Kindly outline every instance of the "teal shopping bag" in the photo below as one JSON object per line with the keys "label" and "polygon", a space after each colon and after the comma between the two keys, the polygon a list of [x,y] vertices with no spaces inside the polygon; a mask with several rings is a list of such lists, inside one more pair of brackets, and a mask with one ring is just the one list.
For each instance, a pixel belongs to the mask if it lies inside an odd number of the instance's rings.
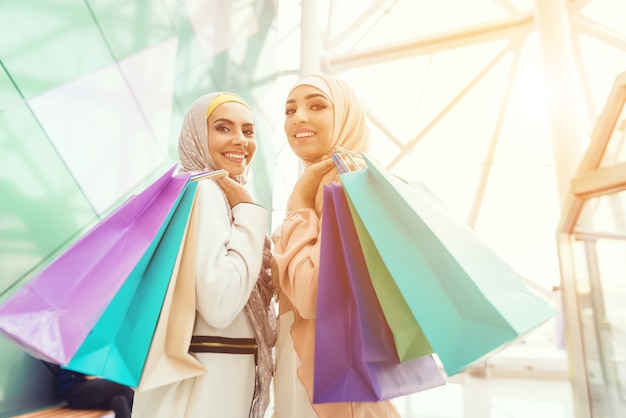
{"label": "teal shopping bag", "polygon": [[433,350],[439,357],[448,375],[456,374],[535,329],[553,316],[556,311],[549,303],[530,291],[515,271],[477,236],[473,230],[450,215],[424,188],[416,187],[390,174],[373,162],[367,155],[363,155],[367,168],[340,174],[345,192],[390,274]]}
{"label": "teal shopping bag", "polygon": [[69,363],[62,367],[90,375],[98,376],[128,386],[137,387],[139,383],[162,306],[185,233],[198,184],[194,181],[188,181],[164,226],[164,232],[160,239],[153,242],[151,248],[123,285]]}
{"label": "teal shopping bag", "polygon": [[348,200],[348,205],[362,251],[365,255],[365,260],[371,279],[374,288],[382,310],[393,336],[395,348],[400,361],[406,361],[432,354],[433,350],[394,280],[377,250],[366,228],[353,205]]}
{"label": "teal shopping bag", "polygon": [[320,249],[319,278],[315,324],[315,346],[313,382],[313,403],[344,402],[375,402],[422,391],[445,384],[443,377],[433,357],[428,355],[401,363],[398,357],[392,336],[376,295],[354,225],[351,220],[350,210],[342,186],[332,183],[325,186]]}

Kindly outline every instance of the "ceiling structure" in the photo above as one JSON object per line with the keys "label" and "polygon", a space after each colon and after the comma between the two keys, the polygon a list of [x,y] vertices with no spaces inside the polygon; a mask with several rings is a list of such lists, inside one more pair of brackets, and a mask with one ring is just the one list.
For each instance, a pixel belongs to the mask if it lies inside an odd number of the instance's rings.
{"label": "ceiling structure", "polygon": [[[531,288],[561,307],[561,279],[556,232],[571,184],[616,77],[626,70],[626,30],[620,19],[626,11],[621,2],[606,0],[511,0],[374,0],[359,2],[300,0],[280,0],[278,19],[278,75],[277,85],[274,188],[274,225],[283,218],[286,201],[300,168],[281,133],[283,100],[298,76],[318,70],[337,75],[350,84],[365,103],[373,136],[372,154],[389,170],[408,179],[422,179],[448,207],[517,270]],[[517,344],[502,352],[504,360],[490,364],[505,374],[522,370],[569,376],[562,314]],[[586,411],[588,397],[582,395],[578,407]],[[578,392],[586,390],[581,382]]]}
{"label": "ceiling structure", "polygon": [[[370,0],[356,4],[330,0],[325,2],[280,0],[279,5],[279,97],[283,97],[299,73],[319,70],[340,76],[355,89],[367,107],[374,138],[371,153],[389,169],[405,177],[423,179],[457,215],[469,224],[531,283],[549,293],[560,281],[555,242],[555,233],[565,192],[589,141],[590,132],[616,76],[626,68],[626,40],[623,26],[618,23],[618,2],[604,1],[461,0],[453,1]],[[275,176],[274,206],[279,215],[294,176],[280,173]],[[278,133],[275,146],[279,168],[296,169],[284,140]],[[305,20],[300,29],[300,10]]]}

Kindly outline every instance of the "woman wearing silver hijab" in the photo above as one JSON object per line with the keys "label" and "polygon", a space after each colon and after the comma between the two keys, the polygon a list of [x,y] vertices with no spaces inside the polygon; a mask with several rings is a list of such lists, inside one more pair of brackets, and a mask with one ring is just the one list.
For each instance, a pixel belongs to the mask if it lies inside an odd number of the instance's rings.
{"label": "woman wearing silver hijab", "polygon": [[269,387],[273,372],[272,350],[276,339],[276,325],[272,302],[274,295],[269,264],[271,243],[266,233],[267,210],[256,204],[244,187],[251,161],[256,149],[253,112],[244,100],[231,93],[220,92],[204,95],[193,103],[185,116],[179,138],[180,172],[198,173],[224,169],[230,174],[224,177],[199,180],[187,241],[191,240],[195,255],[195,297],[196,310],[193,335],[189,351],[207,369],[204,374],[136,394],[132,418],[197,418],[209,416],[235,418],[262,418],[269,404]]}

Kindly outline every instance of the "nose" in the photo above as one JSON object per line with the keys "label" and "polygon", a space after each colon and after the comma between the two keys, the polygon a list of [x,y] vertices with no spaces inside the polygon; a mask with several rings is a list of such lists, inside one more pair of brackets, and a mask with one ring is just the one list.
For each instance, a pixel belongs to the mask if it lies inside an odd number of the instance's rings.
{"label": "nose", "polygon": [[238,133],[233,139],[233,143],[234,145],[244,147],[244,148],[248,146],[248,140],[244,134],[242,133]]}
{"label": "nose", "polygon": [[297,107],[293,115],[293,122],[295,123],[299,123],[304,122],[308,120],[307,116],[306,109],[302,107]]}

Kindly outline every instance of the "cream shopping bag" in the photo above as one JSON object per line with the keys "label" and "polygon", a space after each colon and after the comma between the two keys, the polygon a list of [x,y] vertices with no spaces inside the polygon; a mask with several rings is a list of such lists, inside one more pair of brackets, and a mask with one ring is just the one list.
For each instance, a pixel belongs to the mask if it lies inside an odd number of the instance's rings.
{"label": "cream shopping bag", "polygon": [[193,331],[196,310],[195,301],[195,285],[196,233],[196,212],[194,206],[180,249],[150,348],[142,376],[136,391],[141,392],[204,374],[206,370],[202,364],[188,351]]}

